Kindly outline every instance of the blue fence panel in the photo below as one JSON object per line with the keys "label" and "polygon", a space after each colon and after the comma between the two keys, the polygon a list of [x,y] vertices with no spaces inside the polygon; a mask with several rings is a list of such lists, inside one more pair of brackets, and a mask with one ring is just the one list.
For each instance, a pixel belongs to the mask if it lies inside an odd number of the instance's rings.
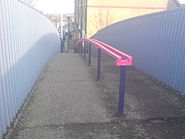
{"label": "blue fence panel", "polygon": [[43,15],[39,13],[30,7],[16,0],[1,0],[0,3],[0,139],[1,139],[7,128],[13,120],[24,101],[44,67],[51,58],[55,54],[60,51],[60,39],[57,30],[51,22]]}
{"label": "blue fence panel", "polygon": [[185,61],[184,63],[185,57],[185,8],[178,8],[172,10],[151,14],[146,15],[122,21],[111,25],[101,30],[95,34],[92,38],[102,41],[111,45],[133,56],[133,60],[134,66],[152,76],[156,79],[164,83],[170,87],[176,90],[185,95]]}

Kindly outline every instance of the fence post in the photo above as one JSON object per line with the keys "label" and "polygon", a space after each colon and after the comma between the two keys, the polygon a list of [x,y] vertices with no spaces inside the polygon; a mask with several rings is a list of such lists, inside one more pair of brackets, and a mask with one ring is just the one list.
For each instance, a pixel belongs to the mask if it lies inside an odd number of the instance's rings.
{"label": "fence post", "polygon": [[125,92],[125,88],[126,74],[126,66],[120,66],[120,77],[119,90],[119,94],[118,109],[118,117],[120,117],[124,116],[124,102]]}
{"label": "fence post", "polygon": [[102,49],[98,48],[98,58],[97,71],[97,80],[101,79],[100,78],[101,68],[101,50]]}
{"label": "fence post", "polygon": [[88,53],[89,51],[89,66],[91,66],[91,44],[90,42],[88,46],[89,50]]}

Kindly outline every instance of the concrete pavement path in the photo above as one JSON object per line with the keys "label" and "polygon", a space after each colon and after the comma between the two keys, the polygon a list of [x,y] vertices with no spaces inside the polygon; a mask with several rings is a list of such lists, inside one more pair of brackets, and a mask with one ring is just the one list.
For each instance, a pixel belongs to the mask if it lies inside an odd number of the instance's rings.
{"label": "concrete pavement path", "polygon": [[101,80],[97,82],[95,81],[96,69],[96,55],[92,60],[92,66],[88,68],[87,62],[77,54],[71,53],[62,53],[55,56],[46,67],[31,96],[23,112],[21,117],[9,138],[12,139],[185,139],[185,101],[181,96],[177,95],[164,87],[141,72],[133,68],[130,68],[127,73],[126,105],[125,112],[127,117],[121,118],[117,118],[115,115],[116,111],[118,94],[119,72],[118,68],[114,65],[114,61],[108,57],[102,57],[102,73]]}
{"label": "concrete pavement path", "polygon": [[64,134],[63,127],[65,124],[74,123],[81,123],[106,122],[110,119],[106,116],[106,112],[101,103],[98,93],[100,93],[96,87],[88,72],[88,67],[82,61],[79,55],[68,53],[62,53],[64,54],[59,54],[55,57],[53,59],[46,68],[39,82],[38,82],[29,102],[16,128],[16,133],[18,133],[10,138],[31,139],[46,139],[69,138]]}

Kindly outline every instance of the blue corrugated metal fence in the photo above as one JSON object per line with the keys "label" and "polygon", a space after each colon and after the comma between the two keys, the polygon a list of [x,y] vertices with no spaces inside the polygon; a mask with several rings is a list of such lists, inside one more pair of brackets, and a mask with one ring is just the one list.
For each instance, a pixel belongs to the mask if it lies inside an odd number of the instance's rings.
{"label": "blue corrugated metal fence", "polygon": [[130,19],[113,24],[101,30],[94,35],[93,38],[102,41],[111,45],[133,56],[134,66],[154,77],[156,79],[164,83],[170,87],[176,90],[185,95],[185,8],[179,8],[177,9],[171,10],[142,16]]}
{"label": "blue corrugated metal fence", "polygon": [[2,134],[6,132],[6,127],[10,126],[10,124],[15,116],[19,108],[20,108],[29,92],[30,92],[34,84],[37,79],[43,68],[47,63],[50,58],[60,50],[60,39],[56,29],[52,24],[46,17],[29,7],[23,4],[16,0],[1,0],[0,3],[0,139],[2,138]]}

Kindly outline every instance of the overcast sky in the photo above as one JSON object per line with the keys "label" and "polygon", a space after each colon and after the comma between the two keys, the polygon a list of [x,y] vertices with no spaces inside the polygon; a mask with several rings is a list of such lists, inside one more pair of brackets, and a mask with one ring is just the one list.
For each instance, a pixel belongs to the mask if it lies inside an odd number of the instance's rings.
{"label": "overcast sky", "polygon": [[44,12],[45,13],[62,13],[60,14],[69,13],[73,13],[74,11],[74,0],[37,0],[34,6],[35,7],[40,10]]}

